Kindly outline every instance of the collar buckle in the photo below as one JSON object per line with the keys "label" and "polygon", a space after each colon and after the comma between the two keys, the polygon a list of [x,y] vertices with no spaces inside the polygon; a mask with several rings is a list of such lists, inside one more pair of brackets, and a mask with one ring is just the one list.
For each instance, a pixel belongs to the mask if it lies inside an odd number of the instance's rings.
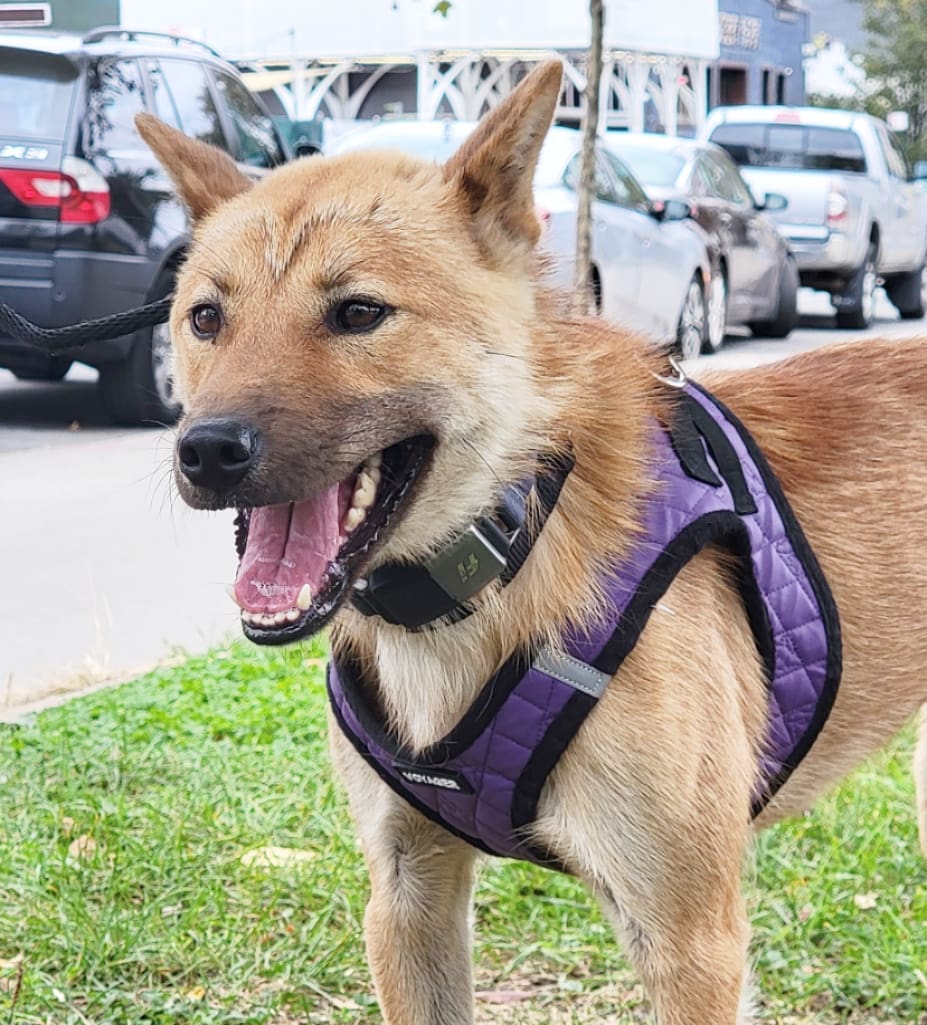
{"label": "collar buckle", "polygon": [[417,630],[436,618],[457,613],[475,594],[501,575],[506,566],[509,553],[518,529],[508,534],[490,520],[481,518],[470,525],[424,564],[385,564],[355,583],[351,603],[365,616],[378,616],[390,623]]}
{"label": "collar buckle", "polygon": [[429,574],[441,587],[444,591],[458,602],[465,602],[502,573],[506,565],[514,534],[508,536],[497,526],[484,517],[469,526],[425,564]]}

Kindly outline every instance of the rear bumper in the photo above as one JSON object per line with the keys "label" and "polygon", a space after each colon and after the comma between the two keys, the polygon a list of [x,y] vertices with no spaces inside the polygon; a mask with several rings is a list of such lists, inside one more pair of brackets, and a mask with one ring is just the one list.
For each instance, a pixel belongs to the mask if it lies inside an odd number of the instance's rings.
{"label": "rear bumper", "polygon": [[[49,253],[36,253],[23,250],[0,249],[0,300],[37,325],[54,328],[124,311],[144,302],[153,284],[157,269],[149,259],[124,255],[61,250]],[[48,357],[42,350],[8,337],[0,336],[0,366],[11,368],[39,367],[47,363]],[[74,351],[74,359],[96,366],[125,357],[131,344],[131,335],[107,342],[92,342]]]}
{"label": "rear bumper", "polygon": [[801,226],[782,225],[781,230],[794,256],[800,271],[814,271],[846,275],[862,263],[865,255],[865,248],[861,246],[858,240],[842,232],[829,230],[825,227],[816,228]]}

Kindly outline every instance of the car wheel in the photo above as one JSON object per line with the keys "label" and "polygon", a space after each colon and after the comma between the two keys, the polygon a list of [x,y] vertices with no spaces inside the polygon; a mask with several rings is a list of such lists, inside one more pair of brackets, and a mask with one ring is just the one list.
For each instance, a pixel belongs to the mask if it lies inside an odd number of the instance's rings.
{"label": "car wheel", "polygon": [[924,265],[913,271],[899,275],[887,282],[885,287],[888,297],[899,313],[901,319],[906,320],[922,319],[927,311],[927,260]]}
{"label": "car wheel", "polygon": [[875,297],[875,291],[878,284],[876,263],[877,257],[877,247],[872,243],[867,252],[864,262],[851,276],[841,297],[841,304],[836,313],[837,327],[853,329],[865,329],[872,325]]}
{"label": "car wheel", "polygon": [[12,371],[17,379],[23,381],[37,381],[54,382],[62,380],[66,375],[72,365],[72,360],[61,357],[52,357],[46,365],[40,368],[16,369]]}
{"label": "car wheel", "polygon": [[678,322],[677,331],[677,346],[679,354],[683,360],[696,359],[701,352],[706,333],[707,311],[705,296],[699,276],[696,274],[690,281]]}
{"label": "car wheel", "polygon": [[[99,388],[104,406],[113,422],[124,425],[170,425],[179,418],[181,407],[175,396],[171,371],[171,345],[169,327],[164,323],[136,333],[127,358],[119,363],[105,365],[100,368]],[[174,278],[172,273],[166,273],[159,278],[149,300],[153,302],[170,294],[173,290]]]}
{"label": "car wheel", "polygon": [[726,333],[727,322],[728,294],[727,282],[723,272],[719,269],[713,276],[709,290],[707,325],[703,347],[705,352],[716,352],[722,347]]}
{"label": "car wheel", "polygon": [[789,256],[784,261],[780,275],[777,313],[774,319],[766,321],[751,321],[748,326],[755,336],[779,339],[787,337],[798,323],[798,307],[799,273],[793,257]]}

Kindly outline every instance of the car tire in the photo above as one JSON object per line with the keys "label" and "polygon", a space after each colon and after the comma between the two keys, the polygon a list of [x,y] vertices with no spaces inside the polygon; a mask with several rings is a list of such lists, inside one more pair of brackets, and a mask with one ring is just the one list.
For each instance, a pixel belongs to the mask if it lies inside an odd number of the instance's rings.
{"label": "car tire", "polygon": [[[127,426],[150,425],[168,426],[177,421],[181,411],[180,403],[174,398],[170,369],[170,335],[167,323],[138,331],[135,335],[128,356],[122,361],[100,367],[99,387],[104,408],[114,423]],[[174,274],[166,271],[158,279],[148,301],[154,302],[171,294],[174,286]]]}
{"label": "car tire", "polygon": [[707,353],[715,353],[721,349],[726,335],[728,303],[728,288],[726,276],[720,268],[714,274],[709,288],[707,310],[707,321],[703,346],[703,351]]}
{"label": "car tire", "polygon": [[41,368],[29,369],[16,369],[12,371],[14,375],[18,380],[30,382],[55,382],[60,381],[65,377],[72,365],[73,360],[61,357],[52,357],[47,365]]}
{"label": "car tire", "polygon": [[754,336],[777,339],[785,339],[798,324],[798,306],[799,276],[797,265],[792,257],[787,257],[784,262],[780,274],[777,312],[775,318],[765,321],[751,321],[748,326]]}
{"label": "car tire", "polygon": [[913,320],[922,319],[927,311],[927,262],[919,268],[895,277],[886,283],[885,289],[889,299],[895,307],[903,320]]}
{"label": "car tire", "polygon": [[694,359],[698,357],[705,343],[708,312],[704,289],[699,275],[695,274],[690,281],[679,317],[677,325],[676,348],[679,356],[684,360]]}
{"label": "car tire", "polygon": [[874,301],[875,291],[878,283],[877,274],[877,246],[871,243],[863,263],[851,275],[843,292],[841,298],[846,307],[836,309],[836,323],[839,328],[861,330],[870,327],[873,321]]}

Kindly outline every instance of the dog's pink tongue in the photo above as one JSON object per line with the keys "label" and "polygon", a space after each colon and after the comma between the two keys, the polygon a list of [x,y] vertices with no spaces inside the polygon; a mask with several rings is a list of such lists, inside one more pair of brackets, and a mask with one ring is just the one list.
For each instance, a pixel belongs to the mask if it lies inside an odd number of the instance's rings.
{"label": "dog's pink tongue", "polygon": [[326,571],[338,552],[342,539],[340,527],[341,516],[340,485],[336,484],[317,497],[296,503],[255,508],[251,511],[246,550],[240,563],[235,585],[236,598],[243,608],[253,613],[272,613],[286,611],[296,606],[297,597],[305,584],[309,583],[313,598],[319,594]]}

